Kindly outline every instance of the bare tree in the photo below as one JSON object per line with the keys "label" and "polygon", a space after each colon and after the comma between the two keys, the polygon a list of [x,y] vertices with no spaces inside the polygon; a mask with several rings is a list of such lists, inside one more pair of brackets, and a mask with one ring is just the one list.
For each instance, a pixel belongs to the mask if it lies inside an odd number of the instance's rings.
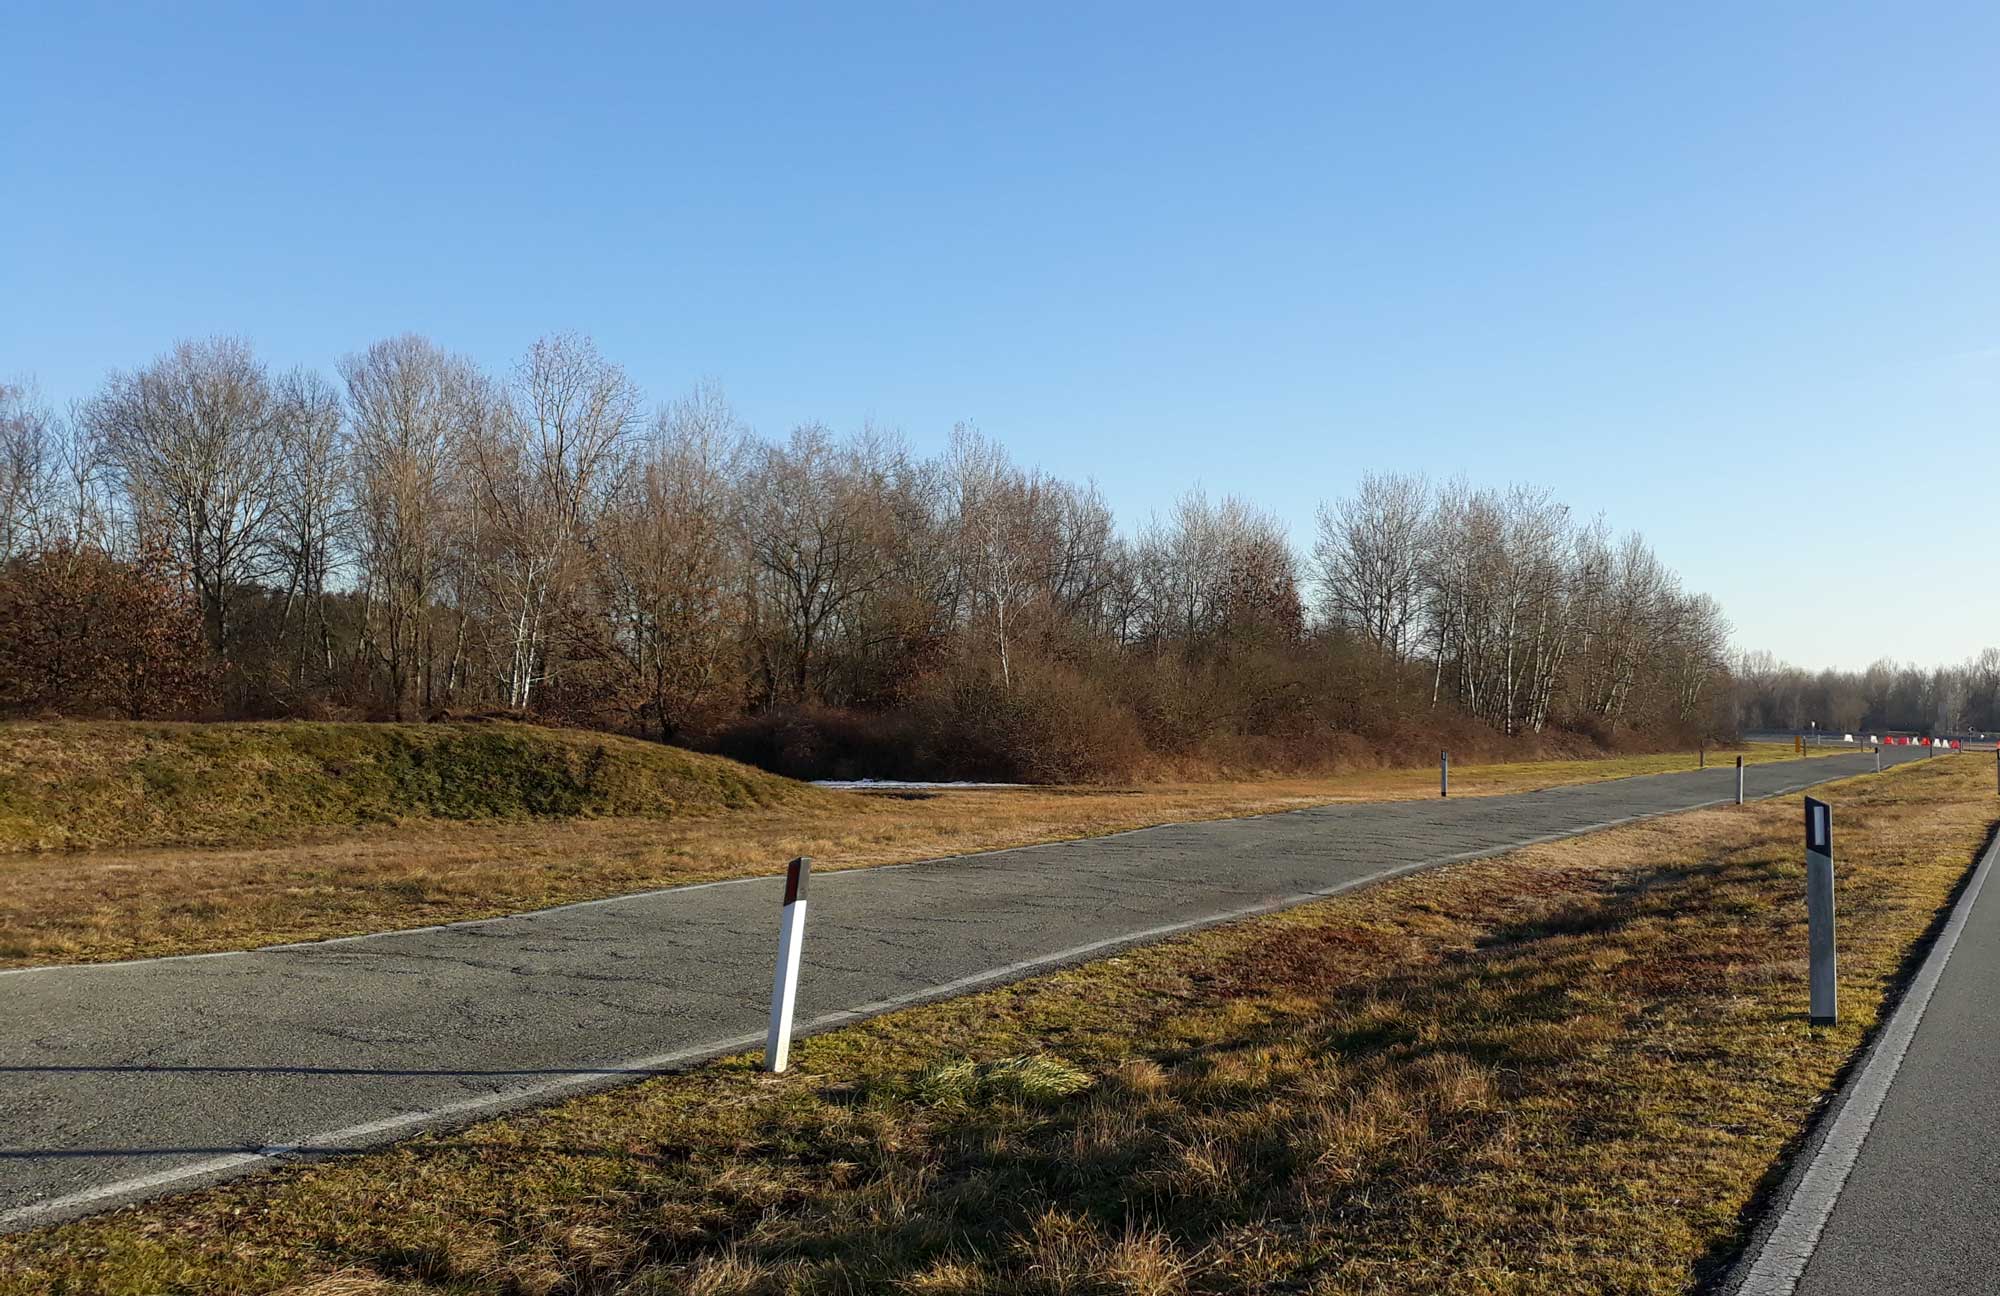
{"label": "bare tree", "polygon": [[825,426],[809,425],[795,429],[785,444],[764,446],[756,458],[745,492],[742,526],[749,563],[750,611],[765,699],[815,700],[828,646],[844,619],[854,617],[866,597],[884,585],[890,572],[882,561],[885,516],[875,489],[881,470],[864,447],[838,445]]}
{"label": "bare tree", "polygon": [[879,572],[840,618],[844,661],[822,678],[849,702],[892,706],[925,674],[943,665],[949,656],[978,642],[970,622],[971,597],[958,547],[950,495],[948,454],[932,461],[914,458],[898,435],[867,426],[850,449],[869,469],[855,479],[859,497],[858,511],[877,540]]}
{"label": "bare tree", "polygon": [[1972,726],[1984,731],[2000,727],[2000,649],[1988,647],[1967,662],[1963,668],[1967,678],[1967,706]]}
{"label": "bare tree", "polygon": [[1116,534],[1112,511],[1095,481],[1078,484],[1057,482],[1053,521],[1054,549],[1049,588],[1061,619],[1095,631],[1108,626],[1105,600],[1118,581],[1122,545]]}
{"label": "bare tree", "polygon": [[131,508],[121,497],[117,472],[104,438],[89,423],[86,404],[73,403],[58,437],[49,504],[42,517],[44,541],[77,549],[126,550],[137,557],[141,547],[130,534]]}
{"label": "bare tree", "polygon": [[618,691],[634,718],[665,741],[672,741],[714,693],[727,668],[731,650],[734,540],[726,502],[736,494],[745,451],[744,431],[718,389],[705,385],[657,416],[603,522],[598,586],[608,626],[608,654],[619,675]]}
{"label": "bare tree", "polygon": [[1431,522],[1432,490],[1422,476],[1370,473],[1364,476],[1355,493],[1332,508],[1321,504],[1317,515],[1318,533],[1312,557],[1324,616],[1360,634],[1384,651],[1403,657],[1416,647],[1421,605],[1426,534]]}
{"label": "bare tree", "polygon": [[[1729,624],[1716,600],[1706,595],[1677,595],[1668,607],[1658,644],[1669,701],[1676,717],[1686,723],[1698,723],[1715,686],[1727,677],[1726,659]],[[1858,692],[1851,705],[1842,704],[1828,719],[1828,723],[1849,728],[1860,721]]]}
{"label": "bare tree", "polygon": [[241,339],[217,338],[201,342],[183,341],[148,366],[132,373],[115,372],[84,413],[90,429],[101,437],[130,501],[141,535],[158,528],[194,584],[210,646],[226,655],[233,646],[232,600],[237,591],[268,573],[279,455],[275,396],[264,367]]}
{"label": "bare tree", "polygon": [[1518,735],[1564,724],[1602,736],[1624,726],[1683,736],[1727,713],[1770,718],[1901,717],[1916,725],[2000,723],[2000,657],[1936,670],[1885,662],[1865,673],[1805,671],[1747,660],[1733,686],[1719,608],[1686,590],[1644,541],[1578,522],[1545,491],[1372,474],[1321,511],[1307,575],[1319,616],[1309,629],[1287,528],[1245,500],[1191,491],[1134,536],[1120,536],[1100,491],[1025,467],[967,425],[929,457],[875,427],[841,439],[814,423],[771,445],[752,442],[714,389],[703,388],[644,424],[635,386],[585,338],[539,340],[499,387],[468,362],[417,336],[386,339],[341,363],[339,392],[305,371],[273,380],[241,341],[183,343],[135,373],[117,374],[64,424],[19,387],[0,388],[0,579],[53,547],[87,552],[108,583],[122,562],[193,592],[209,651],[232,662],[239,709],[261,680],[405,714],[469,702],[628,725],[670,740],[710,728],[733,710],[817,702],[861,712],[911,706],[921,735],[963,732],[993,754],[1033,733],[1040,753],[1115,745],[1193,756],[1211,738],[1228,759],[1295,758],[1329,731],[1397,733],[1429,702]]}
{"label": "bare tree", "polygon": [[1608,555],[1608,573],[1592,605],[1590,620],[1590,652],[1582,692],[1584,705],[1595,715],[1613,719],[1622,713],[1642,677],[1651,647],[1664,632],[1680,591],[1671,573],[1639,535],[1628,535],[1616,551]]}
{"label": "bare tree", "polygon": [[1056,491],[1039,476],[1017,468],[1003,449],[968,425],[956,426],[945,456],[953,550],[968,601],[967,615],[992,642],[1004,687],[1012,685],[1012,646],[1024,605],[1048,592],[1053,554],[1044,545],[1058,540]]}
{"label": "bare tree", "polygon": [[527,708],[551,667],[547,650],[551,615],[584,572],[579,559],[599,509],[615,485],[627,440],[639,421],[640,395],[621,367],[603,358],[588,338],[566,334],[538,340],[518,366],[507,396],[486,434],[474,441],[473,454],[484,543],[482,581],[501,621],[509,652],[501,674],[509,707]]}
{"label": "bare tree", "polygon": [[1503,700],[1500,722],[1505,733],[1541,729],[1550,703],[1537,684],[1544,679],[1553,682],[1556,666],[1566,652],[1570,624],[1566,562],[1572,529],[1568,510],[1544,490],[1516,486],[1506,499],[1505,557],[1502,590],[1504,662],[1498,696]]}
{"label": "bare tree", "polygon": [[[485,379],[470,361],[450,355],[425,338],[406,335],[377,343],[342,362],[351,430],[349,452],[357,540],[367,602],[367,633],[387,677],[391,708],[401,717],[417,683],[425,708],[437,704],[436,652],[431,641],[433,622],[461,524],[469,511],[464,464],[487,421],[490,397]],[[460,601],[455,637],[462,642],[466,611]]]}
{"label": "bare tree", "polygon": [[[1647,641],[1636,636],[1637,617],[1658,616],[1664,591],[1646,584],[1650,552],[1635,540],[1624,552],[1625,575],[1606,574],[1613,561],[1598,525],[1580,528],[1546,491],[1517,486],[1504,492],[1474,490],[1456,481],[1440,491],[1424,550],[1422,636],[1432,657],[1432,701],[1436,706],[1449,684],[1464,709],[1509,733],[1541,730],[1564,706],[1613,719],[1620,713],[1626,692],[1649,660],[1638,651]],[[1615,599],[1606,592],[1613,584],[1621,591]]]}
{"label": "bare tree", "polygon": [[1227,536],[1236,502],[1228,499],[1218,508],[1198,487],[1181,495],[1167,520],[1153,519],[1137,537],[1140,578],[1146,588],[1145,603],[1152,616],[1151,636],[1157,645],[1172,641],[1190,645],[1204,638],[1216,623],[1224,609],[1228,570]]}
{"label": "bare tree", "polygon": [[327,606],[328,585],[344,559],[348,505],[348,460],[342,440],[342,406],[339,391],[317,373],[299,370],[286,375],[276,386],[278,460],[271,544],[286,585],[279,624],[282,632],[293,637],[292,684],[296,690],[307,686],[307,660],[317,656],[322,680],[330,676],[335,663]]}
{"label": "bare tree", "polygon": [[0,383],[0,563],[40,543],[58,488],[58,439],[53,415],[28,385]]}

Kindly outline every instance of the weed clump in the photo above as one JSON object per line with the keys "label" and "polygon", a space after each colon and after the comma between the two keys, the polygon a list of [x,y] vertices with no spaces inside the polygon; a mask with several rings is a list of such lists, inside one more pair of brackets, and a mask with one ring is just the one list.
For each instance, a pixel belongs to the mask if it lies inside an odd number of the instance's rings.
{"label": "weed clump", "polygon": [[974,1106],[1010,1100],[1027,1106],[1051,1106],[1092,1086],[1091,1076],[1056,1057],[1045,1054],[1026,1054],[983,1063],[963,1060],[935,1065],[924,1071],[915,1084],[916,1096],[933,1106]]}

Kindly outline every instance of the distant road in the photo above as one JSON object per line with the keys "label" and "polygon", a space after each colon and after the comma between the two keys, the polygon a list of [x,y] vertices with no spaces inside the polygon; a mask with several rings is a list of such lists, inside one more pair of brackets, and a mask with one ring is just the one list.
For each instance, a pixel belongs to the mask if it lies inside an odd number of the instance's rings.
{"label": "distant road", "polygon": [[[1796,738],[1803,738],[1809,747],[1824,750],[1867,746],[1870,737],[1888,733],[1900,736],[1906,735],[1908,731],[1859,730],[1851,733],[1805,730],[1781,730],[1745,733],[1742,738],[1747,742],[1772,743],[1791,743]],[[1994,750],[1998,744],[1993,736],[1980,733],[1946,733],[1935,735],[1943,742],[1959,741],[1961,750]]]}
{"label": "distant road", "polygon": [[[280,1157],[354,1148],[761,1044],[776,936],[781,880],[761,878],[683,888],[476,923],[245,953],[0,973],[0,1229],[18,1229],[252,1170]],[[798,1020],[816,1030],[1214,923],[1274,910],[1418,869],[1734,798],[1734,769],[1708,768],[1496,797],[1332,806],[1253,818],[1156,827],[1107,837],[908,865],[826,873],[813,881]],[[1872,755],[1856,754],[1748,766],[1748,793],[1759,798],[1874,769]],[[1886,761],[1918,759],[1923,753],[1897,749]]]}

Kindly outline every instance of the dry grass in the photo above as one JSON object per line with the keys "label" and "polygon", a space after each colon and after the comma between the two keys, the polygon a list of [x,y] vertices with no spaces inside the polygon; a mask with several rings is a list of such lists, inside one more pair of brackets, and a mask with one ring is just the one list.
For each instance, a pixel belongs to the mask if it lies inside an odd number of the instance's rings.
{"label": "dry grass", "polygon": [[764,806],[826,804],[824,792],[725,759],[610,734],[506,722],[383,724],[315,722],[151,723],[69,721],[0,723],[0,852],[123,847],[277,844],[324,839],[372,826],[641,816],[655,819],[705,815]]}
{"label": "dry grass", "polygon": [[[669,818],[560,818],[476,824],[423,822],[327,835],[279,844],[0,854],[0,966],[99,961],[238,948],[485,917],[652,888],[775,872],[792,855],[812,854],[823,868],[857,867],[1102,834],[1157,823],[1263,813],[1344,800],[1382,800],[1436,795],[1436,770],[1406,769],[1238,782],[1117,788],[1031,789],[880,794],[818,792],[733,806],[684,807]],[[1453,795],[1486,795],[1693,767],[1695,757],[1685,753],[1455,769]],[[1774,744],[1743,749],[1750,761],[1790,759],[1790,748]],[[31,726],[5,728],[18,745]]]}
{"label": "dry grass", "polygon": [[1805,1023],[1803,884],[1796,801],[1690,813],[1451,868],[939,1005],[909,1010],[802,1043],[796,1072],[773,1080],[742,1059],[405,1144],[0,1242],[0,1296],[206,1292],[587,1294],[825,1292],[1669,1293],[1699,1287],[1741,1242],[1745,1211],[1868,1031],[1906,956],[1962,877],[1997,813],[1984,762],[1936,761],[1830,786],[1841,848],[1843,1025],[1826,1031]]}

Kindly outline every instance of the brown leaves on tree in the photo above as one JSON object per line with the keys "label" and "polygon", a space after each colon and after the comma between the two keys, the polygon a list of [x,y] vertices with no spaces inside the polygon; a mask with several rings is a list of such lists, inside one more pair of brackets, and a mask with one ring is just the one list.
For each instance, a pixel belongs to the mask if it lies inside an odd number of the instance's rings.
{"label": "brown leaves on tree", "polygon": [[215,675],[204,639],[200,606],[162,545],[148,546],[129,559],[89,546],[56,545],[22,555],[0,567],[0,709],[10,713],[124,717],[134,719],[184,716],[202,710],[213,699]]}

